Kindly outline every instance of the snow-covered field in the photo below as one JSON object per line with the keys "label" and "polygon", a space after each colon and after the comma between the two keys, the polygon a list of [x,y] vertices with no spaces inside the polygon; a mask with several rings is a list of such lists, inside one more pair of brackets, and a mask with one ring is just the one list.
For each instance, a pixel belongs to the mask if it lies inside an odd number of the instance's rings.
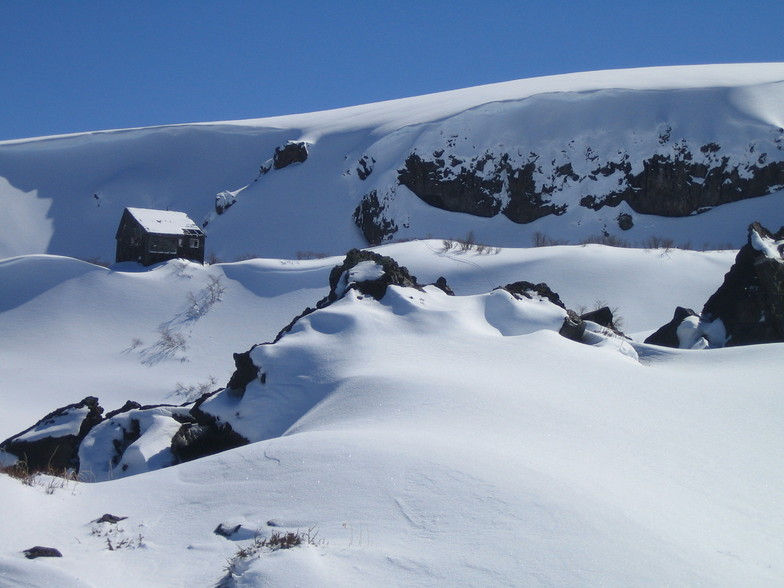
{"label": "snow-covered field", "polygon": [[[95,464],[93,480],[62,482],[42,475],[30,486],[1,474],[0,586],[668,586],[781,586],[784,578],[784,476],[779,457],[783,446],[782,343],[699,351],[666,349],[640,343],[680,306],[700,310],[734,261],[736,250],[629,249],[586,244],[524,249],[530,243],[496,218],[478,238],[501,249],[445,250],[442,238],[462,236],[471,225],[460,216],[426,210],[418,228],[436,237],[373,248],[403,265],[425,285],[443,276],[456,294],[391,286],[381,301],[353,293],[303,318],[278,343],[253,350],[267,381],[251,383],[238,404],[217,406],[253,444],[172,467],[154,469],[165,457],[165,435],[149,435],[126,473]],[[0,143],[0,198],[6,212],[0,245],[0,440],[22,431],[56,408],[95,395],[108,412],[127,401],[179,404],[225,385],[235,368],[231,354],[271,340],[291,319],[329,293],[329,273],[361,239],[345,213],[357,205],[350,178],[324,182],[325,207],[311,193],[320,171],[289,184],[282,179],[297,168],[279,170],[247,189],[207,236],[226,260],[260,249],[266,257],[204,266],[178,260],[146,268],[128,262],[105,268],[75,258],[111,257],[114,229],[124,206],[173,206],[197,218],[218,191],[246,185],[277,144],[304,137],[318,147],[306,164],[327,174],[348,151],[358,154],[402,125],[425,124],[485,103],[558,92],[709,90],[770,123],[776,111],[765,99],[782,76],[782,65],[753,68],[705,68],[695,77],[676,69],[547,78],[327,113],[216,125],[192,125]],[[783,222],[779,192],[685,219],[650,219],[672,229],[675,241],[743,243],[747,224],[756,219],[776,230]],[[590,309],[603,302],[616,309],[633,343],[579,344],[558,335],[564,312],[545,301],[516,299],[497,287],[522,280],[547,283],[570,309]],[[313,544],[236,558],[257,539],[291,531],[309,533]],[[64,557],[27,560],[22,551],[36,545],[58,548]],[[297,250],[335,252],[325,259],[291,260]],[[105,513],[128,517],[116,524],[94,522]],[[213,532],[220,525],[239,529],[228,538]]]}
{"label": "snow-covered field", "polygon": [[[249,426],[267,440],[198,461],[105,483],[71,483],[53,493],[0,476],[6,513],[0,547],[0,578],[9,585],[215,585],[239,547],[276,530],[315,530],[326,543],[252,557],[237,585],[696,585],[776,585],[782,576],[782,476],[774,449],[782,445],[781,344],[698,352],[637,347],[639,362],[611,347],[584,346],[556,335],[562,318],[535,302],[517,301],[493,287],[519,280],[547,281],[571,307],[603,299],[618,307],[628,332],[645,334],[668,320],[675,304],[700,307],[731,264],[735,253],[618,249],[595,245],[501,251],[497,254],[443,253],[437,240],[380,247],[425,282],[444,276],[457,294],[392,288],[381,302],[350,296],[310,316],[266,353],[267,387],[246,394],[265,394],[267,406]],[[26,427],[52,409],[93,393],[108,411],[133,398],[144,403],[183,401],[174,391],[212,379],[224,386],[233,368],[231,353],[272,338],[295,314],[327,293],[327,273],[340,259],[313,261],[254,260],[203,267],[176,261],[143,271],[122,264],[109,270],[67,258],[31,255],[2,262],[3,308],[0,375],[3,407],[0,436],[6,437]],[[166,322],[184,335],[187,345],[170,355],[154,351],[159,326]],[[222,286],[221,297],[198,318],[187,318],[191,298],[217,280]],[[64,558],[27,561],[20,552],[36,544],[56,546]],[[90,523],[106,512],[129,517],[113,532],[107,523]],[[218,524],[244,525],[233,541],[212,533]],[[131,545],[110,552],[107,539]]]}

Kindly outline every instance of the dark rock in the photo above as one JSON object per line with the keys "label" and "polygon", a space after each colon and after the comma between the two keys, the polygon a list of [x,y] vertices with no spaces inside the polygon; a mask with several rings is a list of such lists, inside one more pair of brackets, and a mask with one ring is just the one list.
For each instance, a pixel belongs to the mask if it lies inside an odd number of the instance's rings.
{"label": "dark rock", "polygon": [[105,420],[110,419],[115,416],[123,413],[131,411],[129,410],[139,409],[143,406],[137,402],[127,400],[124,405],[120,408],[109,412],[105,414]]}
{"label": "dark rock", "polygon": [[308,150],[307,143],[303,142],[299,142],[289,141],[285,146],[276,148],[273,160],[273,167],[277,170],[284,168],[295,163],[301,163],[307,160],[308,156]]}
{"label": "dark rock", "polygon": [[243,353],[234,353],[233,356],[236,368],[229,381],[226,388],[229,394],[240,398],[244,394],[247,384],[258,378],[259,368],[254,365],[250,357],[251,350]]}
{"label": "dark rock", "polygon": [[[775,234],[756,222],[749,225],[747,243],[739,251],[733,265],[725,276],[722,284],[708,300],[701,311],[699,330],[701,335],[708,340],[711,347],[744,345],[777,342],[784,342],[784,227]],[[672,320],[647,338],[644,342],[678,348],[677,327],[689,316],[698,316],[692,310],[678,307]],[[725,340],[715,340],[721,331],[714,328],[718,319],[724,327]]]}
{"label": "dark rock", "polygon": [[56,548],[40,546],[35,546],[23,551],[26,558],[30,559],[34,559],[40,557],[62,557],[62,553],[58,550]]}
{"label": "dark rock", "polygon": [[620,213],[617,218],[618,225],[620,229],[625,231],[630,230],[634,226],[633,219],[632,215],[625,213]]}
{"label": "dark rock", "polygon": [[[560,215],[566,211],[566,205],[553,205],[546,199],[555,187],[538,188],[533,174],[538,170],[535,161],[530,161],[517,169],[513,169],[509,162],[508,153],[497,157],[489,153],[473,160],[467,165],[455,160],[450,161],[450,165],[461,164],[460,170],[456,172],[434,153],[435,158],[429,161],[412,152],[408,157],[402,169],[398,170],[398,181],[431,206],[454,212],[461,212],[482,217],[492,217],[502,213],[513,221],[519,223],[528,223],[551,214]],[[570,163],[563,170],[568,177],[574,176]],[[509,200],[502,209],[502,197]],[[491,173],[485,172],[489,165],[492,169]]]}
{"label": "dark rock", "polygon": [[[78,403],[68,405],[51,412],[31,427],[11,437],[0,444],[0,448],[26,462],[29,472],[48,471],[60,472],[71,469],[79,470],[78,448],[81,441],[93,427],[102,420],[103,409],[98,403],[98,398],[88,396]],[[74,412],[80,412],[87,408],[87,413],[83,416],[77,433],[60,436],[46,436],[47,429],[56,427],[64,420],[72,420]],[[27,441],[23,437],[35,431],[37,439]]]}
{"label": "dark rock", "polygon": [[615,329],[615,326],[613,322],[614,317],[610,307],[604,306],[600,308],[583,314],[579,317],[585,321],[591,321],[607,328]]}
{"label": "dark rock", "polygon": [[[212,421],[208,424],[199,424],[195,423],[183,424],[172,439],[171,450],[178,463],[186,462],[248,444],[248,440],[234,431],[228,423],[219,423],[212,417]],[[202,412],[202,415],[211,416]]]}
{"label": "dark rock", "polygon": [[601,308],[582,314],[580,318],[585,321],[589,321],[597,324],[611,331],[616,335],[623,338],[628,338],[617,326],[613,312],[609,307],[603,306]]}
{"label": "dark rock", "polygon": [[[439,148],[430,157],[411,152],[398,172],[398,181],[425,202],[440,209],[486,217],[503,214],[515,223],[529,223],[545,216],[563,214],[568,206],[552,204],[552,195],[569,183],[594,182],[600,177],[618,176],[617,187],[603,194],[588,194],[581,199],[580,205],[596,210],[626,202],[638,213],[672,217],[689,216],[723,204],[766,195],[784,183],[784,161],[768,162],[763,153],[754,164],[733,164],[728,156],[720,156],[721,146],[710,142],[700,148],[702,155],[696,160],[683,141],[674,145],[671,154],[654,153],[634,166],[626,153],[617,160],[600,163],[585,177],[576,175],[571,161],[557,166],[554,159],[549,177],[538,162],[539,156],[531,151],[526,162],[511,164],[509,153],[485,153],[468,160],[460,160]],[[620,213],[616,219],[621,230],[629,230],[633,225],[633,217],[627,213]],[[586,154],[587,159],[593,162],[598,158]]]}
{"label": "dark rock", "polygon": [[446,278],[440,276],[433,285],[440,289],[448,295],[454,296],[454,292],[451,288],[447,283]]}
{"label": "dark rock", "polygon": [[427,203],[438,208],[455,212],[462,212],[482,217],[492,217],[499,213],[501,206],[500,200],[497,196],[503,187],[500,179],[485,179],[464,167],[454,176],[445,170],[445,162],[439,159],[425,160],[415,153],[408,155],[403,168],[398,171],[398,181]]}
{"label": "dark rock", "polygon": [[753,165],[740,169],[736,166],[731,166],[728,157],[719,158],[713,165],[694,161],[690,152],[684,148],[681,152],[671,155],[655,154],[642,162],[643,170],[636,175],[627,170],[622,189],[600,196],[586,196],[581,201],[581,205],[597,210],[605,206],[616,206],[625,200],[637,213],[674,217],[687,216],[719,205],[765,195],[775,187],[784,184],[784,162],[773,162],[764,166]]}
{"label": "dark rock", "polygon": [[374,190],[364,196],[355,210],[352,217],[356,225],[361,231],[369,245],[378,245],[391,239],[394,234],[398,231],[398,227],[395,222],[386,218],[384,214],[385,210],[385,204],[379,201],[376,190]]}
{"label": "dark rock", "polygon": [[573,310],[567,310],[567,314],[559,331],[560,335],[568,339],[578,342],[582,342],[586,327],[585,323]]}
{"label": "dark rock", "polygon": [[104,523],[115,524],[119,522],[128,518],[124,516],[118,516],[107,513],[94,521],[96,523]]}
{"label": "dark rock", "polygon": [[680,347],[680,341],[677,335],[677,330],[681,323],[689,316],[699,316],[691,309],[681,307],[677,307],[671,321],[661,327],[655,332],[645,339],[644,343],[676,348]]}
{"label": "dark rock", "polygon": [[525,281],[519,281],[499,288],[506,290],[516,298],[525,298],[532,299],[534,295],[544,298],[559,307],[565,309],[565,307],[558,294],[551,290],[546,283],[535,284]]}
{"label": "dark rock", "polygon": [[[183,423],[171,440],[171,451],[178,463],[189,461],[245,445],[249,443],[248,439],[233,430],[230,424],[221,421],[216,417],[202,410],[201,406],[210,398],[227,390],[225,389],[203,395],[200,399],[196,401],[189,411],[192,421]],[[250,350],[244,354],[234,354],[249,356]]]}
{"label": "dark rock", "polygon": [[708,300],[702,310],[702,320],[708,322],[719,319],[723,322],[727,337],[726,345],[731,346],[784,341],[784,260],[781,247],[770,256],[755,248],[754,244],[764,241],[771,242],[784,241],[784,227],[774,234],[756,222],[749,226],[747,244],[740,249],[733,265],[725,276],[722,284]]}
{"label": "dark rock", "polygon": [[238,524],[234,526],[229,526],[223,523],[221,523],[214,529],[213,533],[223,537],[228,538],[237,533],[240,529],[242,525]]}
{"label": "dark rock", "polygon": [[358,163],[357,172],[359,178],[364,181],[369,177],[373,170],[373,166],[376,162],[375,158],[370,158],[366,155],[359,159]]}
{"label": "dark rock", "polygon": [[375,279],[346,284],[346,289],[355,289],[363,294],[371,296],[377,300],[381,300],[385,294],[388,286],[393,285],[421,289],[422,287],[404,266],[399,266],[394,259],[366,250],[352,249],[347,253],[343,263],[333,268],[329,276],[330,292],[327,297],[318,304],[319,309],[341,297],[338,293],[341,280],[347,280],[347,272],[361,262],[370,261],[382,266],[383,275]]}

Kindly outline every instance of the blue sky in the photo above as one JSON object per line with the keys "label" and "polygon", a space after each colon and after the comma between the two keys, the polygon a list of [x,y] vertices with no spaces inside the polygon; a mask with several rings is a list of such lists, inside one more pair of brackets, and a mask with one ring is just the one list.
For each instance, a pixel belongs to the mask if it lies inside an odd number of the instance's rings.
{"label": "blue sky", "polygon": [[112,128],[251,118],[328,109],[528,77],[600,69],[689,64],[784,61],[784,3],[780,0],[626,1],[431,1],[361,2],[267,1],[27,0],[0,0],[0,140]]}

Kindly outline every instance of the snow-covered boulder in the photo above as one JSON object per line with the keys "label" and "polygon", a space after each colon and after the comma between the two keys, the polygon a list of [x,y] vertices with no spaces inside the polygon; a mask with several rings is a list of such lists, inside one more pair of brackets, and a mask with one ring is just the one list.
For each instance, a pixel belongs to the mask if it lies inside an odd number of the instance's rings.
{"label": "snow-covered boulder", "polygon": [[78,449],[81,441],[100,420],[104,409],[100,406],[96,397],[88,396],[79,402],[59,408],[45,416],[32,426],[4,441],[0,446],[2,450],[15,456],[26,463],[29,472],[78,470],[79,466]]}

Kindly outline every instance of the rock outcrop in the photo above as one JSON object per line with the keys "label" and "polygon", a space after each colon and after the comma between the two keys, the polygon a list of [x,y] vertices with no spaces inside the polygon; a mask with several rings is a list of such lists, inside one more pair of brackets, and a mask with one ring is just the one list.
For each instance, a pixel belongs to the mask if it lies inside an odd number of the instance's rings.
{"label": "rock outcrop", "polygon": [[396,222],[387,218],[385,214],[386,205],[380,201],[375,189],[364,196],[355,210],[353,214],[353,220],[362,233],[369,245],[378,245],[390,239],[393,235],[397,233],[399,227]]}
{"label": "rock outcrop", "polygon": [[566,309],[558,294],[556,293],[545,283],[534,284],[527,281],[519,281],[500,287],[505,290],[518,299],[524,298],[531,299],[535,297],[546,300],[561,308]]}
{"label": "rock outcrop", "polygon": [[721,285],[705,304],[699,316],[689,309],[678,308],[672,320],[646,339],[645,343],[684,348],[733,346],[777,342],[784,342],[784,227],[774,234],[756,221],[749,226],[747,243],[739,251],[733,264]]}
{"label": "rock outcrop", "polygon": [[[626,203],[631,210],[640,214],[681,217],[700,213],[721,205],[766,195],[784,186],[784,163],[781,152],[784,129],[773,129],[760,135],[760,142],[768,152],[761,152],[753,141],[745,147],[731,146],[726,148],[714,141],[700,143],[671,137],[672,128],[640,129],[635,132],[635,144],[599,156],[590,146],[592,138],[584,136],[560,146],[498,146],[481,149],[455,137],[446,138],[440,148],[425,153],[414,148],[406,155],[397,171],[397,181],[424,202],[439,209],[487,218],[502,215],[516,223],[527,224],[547,216],[565,214],[570,207],[580,206],[596,211]],[[372,245],[391,240],[401,224],[394,212],[395,187],[378,184],[362,198],[354,214],[354,221]],[[634,226],[633,216],[626,211],[616,215],[617,228],[626,232]],[[370,174],[370,156],[364,154],[356,171],[364,181]]]}
{"label": "rock outcrop", "polygon": [[784,227],[774,234],[756,222],[749,226],[748,243],[738,252],[734,263],[718,290],[709,298],[702,310],[702,320],[707,322],[721,320],[726,328],[727,346],[784,341],[784,254]]}
{"label": "rock outcrop", "polygon": [[283,146],[276,148],[273,158],[273,168],[277,170],[285,168],[292,164],[305,162],[308,157],[308,147],[306,142],[298,141],[289,141]]}

